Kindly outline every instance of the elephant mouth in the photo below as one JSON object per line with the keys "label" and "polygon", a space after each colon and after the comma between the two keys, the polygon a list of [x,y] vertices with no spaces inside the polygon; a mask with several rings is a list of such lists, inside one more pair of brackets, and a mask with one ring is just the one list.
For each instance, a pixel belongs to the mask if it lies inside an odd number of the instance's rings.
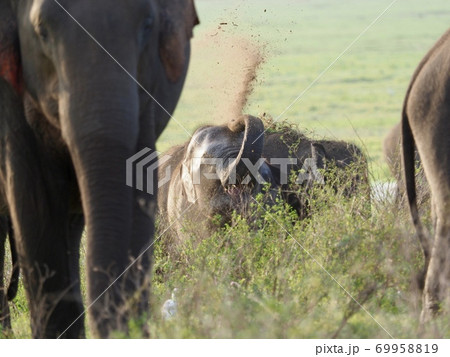
{"label": "elephant mouth", "polygon": [[225,186],[224,190],[230,201],[230,206],[234,209],[238,209],[248,203],[253,190],[253,188],[248,185],[230,185],[226,187]]}
{"label": "elephant mouth", "polygon": [[225,191],[230,198],[232,198],[232,199],[240,197],[241,195],[244,191],[243,187],[235,185],[231,185],[231,186],[225,188]]}

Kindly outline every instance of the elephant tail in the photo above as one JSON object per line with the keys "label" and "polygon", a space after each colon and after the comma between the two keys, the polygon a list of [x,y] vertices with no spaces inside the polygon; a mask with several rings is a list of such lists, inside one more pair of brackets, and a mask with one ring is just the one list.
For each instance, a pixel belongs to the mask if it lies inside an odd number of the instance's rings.
{"label": "elephant tail", "polygon": [[430,242],[421,222],[417,202],[417,195],[415,177],[415,171],[416,167],[415,162],[415,142],[406,111],[406,107],[407,99],[405,101],[402,116],[402,147],[404,174],[404,178],[406,187],[406,191],[411,215],[418,237],[422,247],[425,259],[425,270],[426,272],[430,256]]}
{"label": "elephant tail", "polygon": [[16,297],[18,289],[20,271],[18,261],[18,256],[14,239],[14,234],[11,222],[8,222],[9,226],[9,231],[8,233],[11,252],[12,262],[13,270],[12,268],[12,273],[9,285],[7,292],[7,297],[8,301],[12,301]]}

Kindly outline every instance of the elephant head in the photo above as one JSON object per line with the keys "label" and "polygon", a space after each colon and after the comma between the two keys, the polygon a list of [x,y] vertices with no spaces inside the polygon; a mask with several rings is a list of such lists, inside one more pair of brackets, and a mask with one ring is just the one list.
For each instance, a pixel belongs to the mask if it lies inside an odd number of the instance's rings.
{"label": "elephant head", "polygon": [[[229,219],[229,215],[233,209],[242,210],[248,202],[250,195],[261,188],[261,183],[268,180],[266,166],[261,156],[264,143],[263,131],[264,126],[261,120],[253,116],[245,115],[238,119],[232,120],[226,125],[220,126],[206,126],[196,131],[186,148],[186,152],[182,163],[181,172],[182,189],[188,201],[196,206],[203,215],[211,218],[218,214],[224,219]],[[255,176],[260,176],[259,180]]]}
{"label": "elephant head", "polygon": [[[88,293],[90,302],[101,296],[92,309],[94,333],[104,337],[118,325],[104,313],[113,314],[145,278],[141,272],[137,281],[126,283],[126,297],[110,288],[111,296],[103,296],[109,285],[126,267],[130,260],[140,255],[153,237],[156,196],[138,192],[125,185],[126,160],[144,148],[155,149],[155,141],[166,125],[179,99],[188,67],[192,29],[198,22],[193,0],[138,0],[134,1],[80,0],[6,0],[0,2],[0,61],[1,75],[14,86],[23,101],[27,123],[33,134],[28,135],[27,141],[33,140],[36,148],[31,155],[40,156],[24,164],[32,167],[34,160],[51,167],[51,174],[36,166],[36,170],[43,178],[30,183],[30,195],[38,196],[38,190],[45,198],[46,204],[56,216],[63,210],[56,208],[64,199],[54,192],[55,186],[46,175],[53,175],[60,188],[68,184],[62,192],[71,191],[71,176],[75,182],[77,198],[68,201],[82,203],[78,208],[84,214],[88,233]],[[69,277],[60,277],[59,265],[44,252],[36,253],[31,244],[38,241],[52,249],[51,242],[65,240],[51,235],[63,235],[68,229],[63,226],[59,232],[47,232],[42,223],[36,222],[39,227],[31,229],[30,218],[20,216],[24,205],[14,193],[10,193],[8,200],[24,266],[36,266],[55,271],[55,275],[45,287],[55,296],[63,289],[62,284],[73,285]],[[76,298],[61,299],[46,325],[53,325],[52,331],[33,326],[33,335],[50,337],[61,332],[78,314],[78,308],[64,308],[65,302]],[[36,277],[25,268],[24,277],[30,302],[39,300]],[[143,256],[144,274],[148,270],[150,257]],[[157,180],[145,177],[144,181],[156,185]],[[36,310],[31,306],[32,321],[36,319]],[[52,256],[69,253],[63,249]],[[54,221],[63,222],[62,218],[51,217]],[[16,174],[16,180],[27,181]],[[35,206],[37,212],[44,211]]]}

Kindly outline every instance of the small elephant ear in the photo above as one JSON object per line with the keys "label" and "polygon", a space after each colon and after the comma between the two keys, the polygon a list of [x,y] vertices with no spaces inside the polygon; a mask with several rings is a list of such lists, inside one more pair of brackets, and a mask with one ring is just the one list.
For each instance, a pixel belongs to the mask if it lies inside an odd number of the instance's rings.
{"label": "small elephant ear", "polygon": [[169,80],[174,83],[178,81],[182,76],[185,70],[188,61],[186,47],[193,36],[193,29],[199,22],[199,21],[193,0],[177,0],[173,1],[159,0],[161,28],[159,39],[159,49],[160,57]]}
{"label": "small elephant ear", "polygon": [[197,199],[193,180],[192,170],[190,170],[189,165],[186,161],[182,163],[181,176],[182,184],[187,197],[187,198],[190,203],[194,203]]}
{"label": "small elephant ear", "polygon": [[23,86],[22,79],[22,72],[20,51],[16,18],[12,10],[10,1],[0,1],[0,77],[1,77],[11,84],[18,94],[22,93]]}
{"label": "small elephant ear", "polygon": [[325,169],[326,155],[325,149],[322,144],[316,143],[311,143],[311,158],[307,158],[304,162],[303,167],[307,172],[306,176],[301,177],[303,178],[302,183],[306,180],[306,184],[309,188],[316,183],[321,184],[321,185],[325,184],[325,179],[321,173],[318,169]]}
{"label": "small elephant ear", "polygon": [[314,161],[316,164],[317,168],[321,168],[322,169],[326,168],[326,151],[323,145],[319,143],[315,142],[311,143],[311,156]]}

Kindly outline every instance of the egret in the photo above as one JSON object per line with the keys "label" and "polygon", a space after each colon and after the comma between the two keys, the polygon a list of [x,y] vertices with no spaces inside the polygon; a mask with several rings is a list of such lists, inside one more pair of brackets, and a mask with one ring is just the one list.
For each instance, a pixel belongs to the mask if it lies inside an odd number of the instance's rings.
{"label": "egret", "polygon": [[177,306],[176,295],[179,289],[175,288],[174,288],[172,292],[171,299],[166,300],[163,305],[161,309],[162,318],[165,320],[171,320],[177,313]]}

